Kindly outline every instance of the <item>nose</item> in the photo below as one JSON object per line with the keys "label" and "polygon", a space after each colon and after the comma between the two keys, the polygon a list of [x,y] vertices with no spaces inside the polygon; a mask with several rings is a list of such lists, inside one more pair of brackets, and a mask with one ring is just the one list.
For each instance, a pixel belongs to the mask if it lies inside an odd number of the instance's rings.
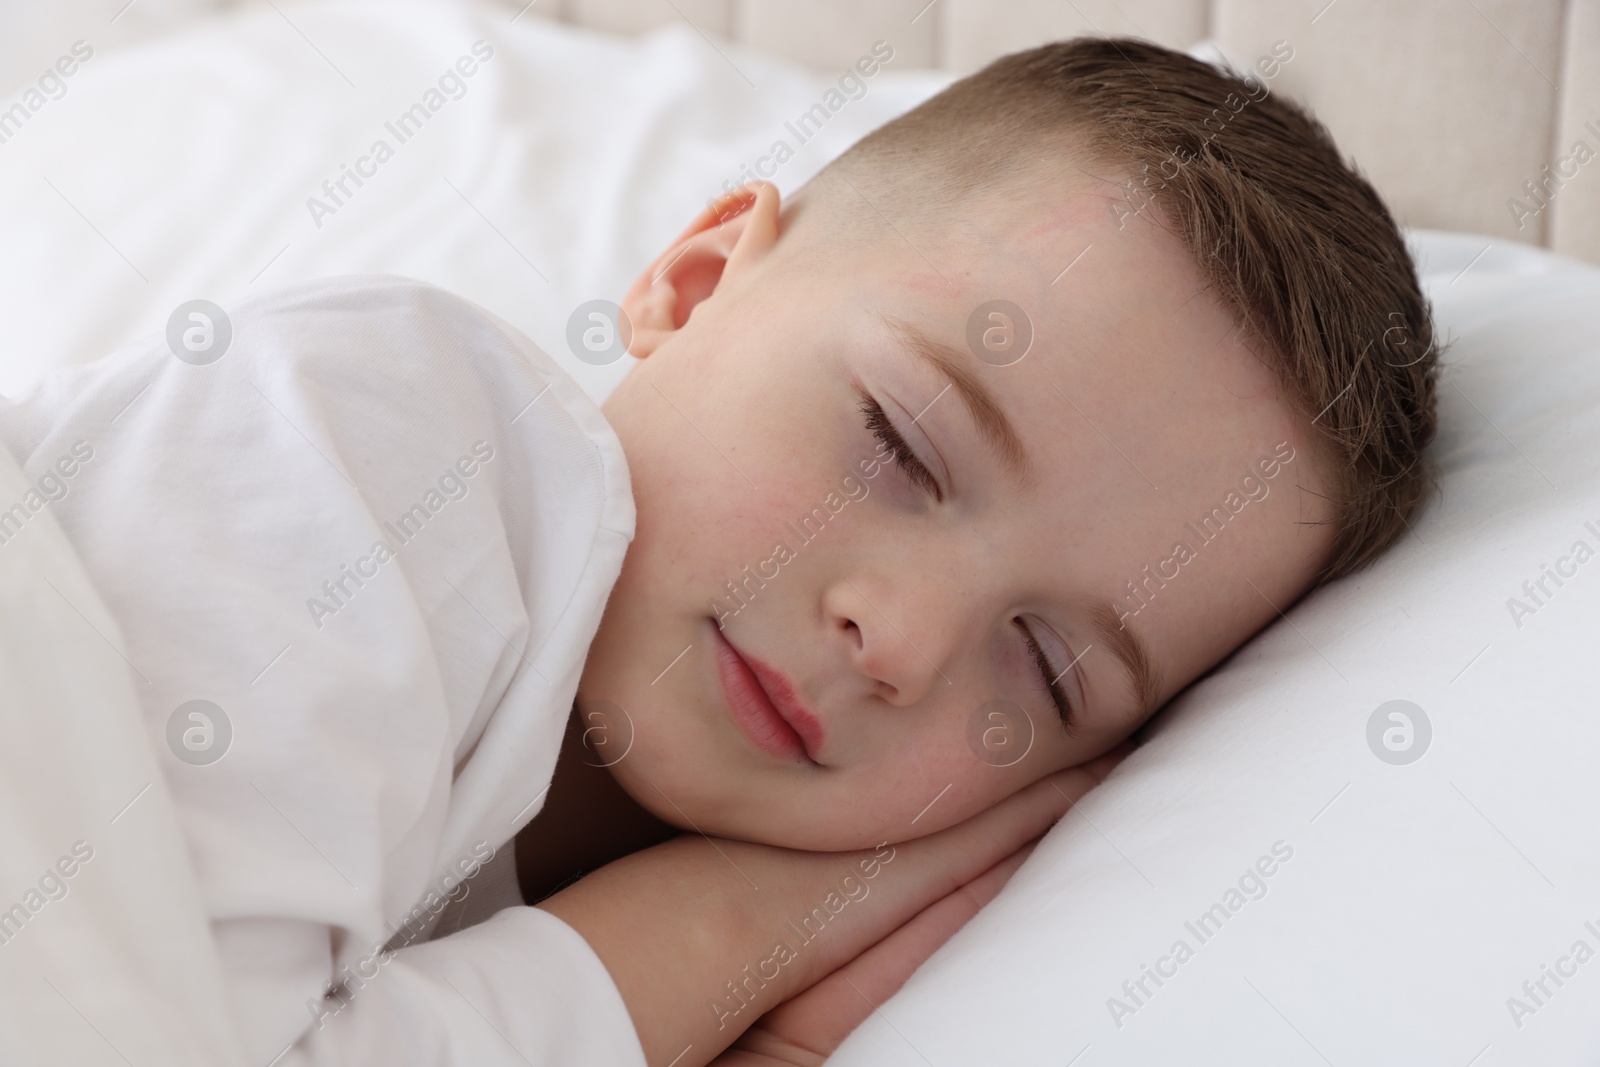
{"label": "nose", "polygon": [[876,694],[897,707],[912,706],[937,689],[954,684],[947,674],[959,642],[965,595],[952,584],[933,578],[920,582],[898,581],[893,583],[857,576],[842,578],[828,587],[823,606],[831,626],[845,645],[852,667],[875,684]]}

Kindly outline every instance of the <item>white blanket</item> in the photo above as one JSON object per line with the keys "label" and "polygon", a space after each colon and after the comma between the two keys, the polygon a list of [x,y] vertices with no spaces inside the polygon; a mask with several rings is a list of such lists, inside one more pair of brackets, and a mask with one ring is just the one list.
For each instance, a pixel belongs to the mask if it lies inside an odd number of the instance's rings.
{"label": "white blanket", "polygon": [[238,305],[227,320],[181,318],[175,330],[85,367],[70,368],[0,408],[0,442],[21,464],[0,463],[0,677],[7,744],[0,748],[0,909],[0,998],[0,1063],[323,1064],[643,1064],[637,1040],[615,985],[579,935],[547,913],[518,905],[462,933],[384,953],[426,929],[441,903],[540,810],[583,659],[633,529],[633,507],[620,446],[591,401],[520,334],[461,299],[403,278],[335,279]]}
{"label": "white blanket", "polygon": [[[411,0],[277,0],[275,6],[203,22],[185,32],[126,52],[107,46],[76,71],[64,96],[50,102],[0,148],[0,315],[7,324],[0,393],[13,392],[53,365],[91,360],[160,328],[178,303],[204,296],[226,307],[262,290],[346,273],[394,273],[429,281],[490,309],[533,339],[598,399],[619,379],[625,365],[591,366],[569,356],[564,340],[568,316],[587,299],[615,299],[705,204],[783,138],[794,157],[764,172],[787,194],[858,137],[937,90],[951,75],[907,70],[900,56],[887,63],[803,142],[785,126],[837,89],[838,71],[811,71],[725,43],[712,47],[684,22],[633,41],[568,27],[536,16],[547,0],[516,21],[499,5]],[[465,55],[475,73],[447,85],[441,108],[403,142],[387,129]],[[60,43],[101,44],[107,18],[96,6]],[[356,167],[377,172],[333,201],[322,186]],[[385,163],[361,162],[379,138],[394,150]],[[314,199],[337,208],[331,216],[307,206]]]}

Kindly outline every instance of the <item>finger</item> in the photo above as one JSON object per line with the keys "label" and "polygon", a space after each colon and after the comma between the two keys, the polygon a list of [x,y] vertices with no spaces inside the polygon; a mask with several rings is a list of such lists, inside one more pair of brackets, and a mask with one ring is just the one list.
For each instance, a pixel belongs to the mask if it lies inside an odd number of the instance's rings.
{"label": "finger", "polygon": [[[966,821],[909,842],[883,846],[870,853],[800,853],[730,840],[707,844],[717,854],[699,857],[713,868],[724,863],[761,890],[747,897],[736,885],[732,888],[750,910],[749,922],[741,924],[752,939],[770,944],[768,929],[787,941],[796,915],[814,917],[811,927],[829,929],[828,938],[804,938],[804,951],[797,951],[798,962],[781,972],[789,995],[811,987],[893,933],[909,920],[966,885],[1049,829],[1076,800],[1094,786],[1110,758],[1047,776]],[[821,911],[825,899],[843,900],[836,891],[844,874],[850,874],[859,886],[870,886],[870,894],[849,905]],[[699,842],[684,841],[683,850],[698,849]]]}
{"label": "finger", "polygon": [[1049,775],[963,822],[930,835],[891,847],[910,862],[903,863],[901,888],[908,893],[906,916],[912,915],[958,889],[1051,828],[1071,806],[1103,778],[1116,761],[1108,756]]}
{"label": "finger", "polygon": [[1073,804],[1091,789],[1103,782],[1128,754],[1138,747],[1130,741],[1124,741],[1112,749],[1092,759],[1051,776],[1045,781],[1051,781],[1059,793]]}
{"label": "finger", "polygon": [[1037,847],[1038,839],[1029,842],[958,891],[980,909],[992,900]]}
{"label": "finger", "polygon": [[1132,739],[1125,739],[1113,748],[1083,765],[1102,779],[1117,765],[1139,747]]}
{"label": "finger", "polygon": [[881,941],[802,994],[771,1011],[760,1021],[759,1029],[784,1042],[828,1055],[870,1014],[903,986],[911,974],[994,898],[1031,853],[1037,842],[1029,842],[976,878],[929,906]]}
{"label": "finger", "polygon": [[878,1005],[897,991],[917,968],[996,896],[1036,847],[1038,841],[1030,841],[977,877],[928,907],[841,970],[862,994]]}

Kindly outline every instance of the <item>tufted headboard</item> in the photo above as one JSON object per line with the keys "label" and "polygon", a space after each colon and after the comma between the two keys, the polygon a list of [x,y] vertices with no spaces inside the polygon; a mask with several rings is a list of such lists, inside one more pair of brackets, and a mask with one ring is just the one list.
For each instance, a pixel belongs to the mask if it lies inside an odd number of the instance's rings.
{"label": "tufted headboard", "polygon": [[[820,67],[845,66],[879,38],[894,44],[897,64],[969,71],[1005,52],[1076,34],[1137,35],[1180,49],[1210,37],[1236,66],[1247,66],[1281,40],[1294,50],[1273,87],[1310,105],[1381,191],[1403,224],[1482,233],[1540,245],[1600,264],[1600,0],[869,0],[496,0],[510,20],[543,17],[613,32],[635,33],[682,20],[718,49],[733,41]],[[0,0],[0,80],[8,82],[32,65],[31,41],[55,43],[91,23],[110,44],[148,36],[215,10],[252,6],[266,0]]]}

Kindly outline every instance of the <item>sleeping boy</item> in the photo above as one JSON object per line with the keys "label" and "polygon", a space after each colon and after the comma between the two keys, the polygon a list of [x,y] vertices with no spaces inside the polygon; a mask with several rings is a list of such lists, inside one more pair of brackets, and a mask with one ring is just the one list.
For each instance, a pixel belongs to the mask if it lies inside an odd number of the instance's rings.
{"label": "sleeping boy", "polygon": [[[1430,314],[1391,214],[1313,120],[1264,86],[1146,42],[1079,39],[1005,57],[860,141],[785,203],[764,183],[721,197],[638,276],[617,323],[639,362],[599,410],[518,331],[456,296],[404,279],[362,276],[315,283],[233,307],[226,349],[203,360],[164,338],[61,373],[0,408],[0,437],[32,477],[81,446],[94,451],[52,510],[113,612],[194,864],[243,1045],[257,1064],[817,1064],[995,891],[1061,813],[1106,774],[1147,717],[1314,587],[1363,566],[1395,540],[1428,496],[1436,356]],[[227,725],[221,752],[185,729],[198,699]]]}

